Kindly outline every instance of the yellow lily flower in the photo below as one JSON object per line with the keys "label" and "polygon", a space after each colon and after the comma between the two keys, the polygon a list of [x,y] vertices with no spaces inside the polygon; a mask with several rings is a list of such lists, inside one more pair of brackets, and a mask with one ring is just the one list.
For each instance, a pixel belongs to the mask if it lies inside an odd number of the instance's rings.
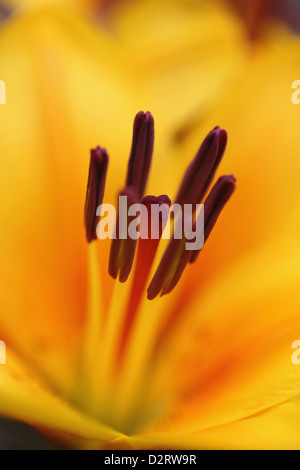
{"label": "yellow lily flower", "polygon": [[[147,0],[117,4],[105,29],[91,23],[90,18],[72,2],[42,2],[27,7],[3,24],[0,33],[1,78],[7,85],[7,104],[0,107],[1,151],[1,250],[0,337],[7,345],[7,365],[0,365],[0,413],[30,424],[65,446],[76,448],[128,449],[163,448],[300,448],[296,430],[299,420],[299,369],[291,362],[293,340],[297,340],[300,325],[298,285],[300,265],[297,212],[300,195],[298,188],[297,122],[298,108],[291,102],[291,85],[298,73],[299,39],[280,26],[269,30],[266,39],[252,48],[237,18],[216,2],[184,0]],[[135,287],[132,275],[124,285],[113,281],[107,273],[110,246],[107,241],[87,244],[82,220],[88,169],[88,150],[101,143],[111,155],[104,201],[113,203],[124,182],[131,132],[131,119],[141,107],[151,109],[156,119],[156,149],[148,190],[156,194],[167,193],[174,199],[181,176],[205,134],[219,122],[229,133],[229,149],[221,166],[222,174],[234,171],[239,186],[195,265],[188,266],[178,286],[170,295],[148,302],[145,291],[117,375],[114,369],[128,298]],[[160,244],[153,275],[166,245]]]}

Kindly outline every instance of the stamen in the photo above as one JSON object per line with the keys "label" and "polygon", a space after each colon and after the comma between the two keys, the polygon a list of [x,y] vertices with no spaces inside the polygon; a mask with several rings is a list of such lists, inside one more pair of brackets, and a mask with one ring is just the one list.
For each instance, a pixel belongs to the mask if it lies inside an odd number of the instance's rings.
{"label": "stamen", "polygon": [[[150,169],[154,144],[154,120],[151,112],[139,112],[136,116],[134,121],[132,146],[128,166],[125,190],[119,196],[128,196],[128,207],[139,202],[144,193]],[[134,258],[136,246],[136,240],[120,240],[118,235],[119,227],[117,224],[117,239],[112,242],[109,265],[109,273],[115,280],[119,274],[119,278],[120,282],[125,282],[130,274]],[[131,218],[127,216],[127,227],[134,218]],[[119,223],[120,208],[119,207],[118,222]]]}
{"label": "stamen", "polygon": [[[109,274],[115,279],[119,278],[122,283],[126,281],[131,271],[136,249],[138,234],[136,239],[129,233],[132,227],[136,228],[136,224],[140,224],[140,237],[135,275],[126,315],[120,346],[121,356],[128,339],[155,256],[168,215],[164,218],[153,218],[153,207],[165,205],[169,210],[171,202],[167,196],[148,196],[143,199],[151,164],[154,144],[154,119],[150,112],[139,112],[134,119],[132,146],[128,166],[125,189],[118,195],[127,197],[127,206],[126,210],[119,204],[115,236],[112,242],[109,263]],[[196,219],[196,205],[201,202],[211,184],[225,151],[227,144],[227,132],[217,126],[205,138],[196,156],[187,169],[174,202],[183,209],[185,204],[192,206],[189,223],[198,244],[199,238],[195,232],[198,225]],[[195,261],[201,249],[194,251],[188,250],[187,243],[191,244],[191,240],[187,240],[184,224],[186,215],[184,210],[184,218],[179,223],[183,224],[180,240],[175,236],[177,227],[147,291],[148,299],[153,299],[160,293],[164,295],[172,291],[177,284],[187,264]],[[98,221],[96,214],[98,206],[102,204],[103,200],[108,162],[108,155],[105,149],[98,147],[91,151],[91,155],[85,209],[85,220],[86,234],[88,243],[97,238],[96,230]],[[223,176],[215,185],[206,200],[204,206],[204,243],[207,240],[223,208],[235,189],[235,178],[231,176]],[[146,217],[141,209],[140,220],[133,216],[128,216],[128,207],[139,203],[141,199],[144,206],[148,209]],[[119,231],[127,229],[125,236]],[[156,228],[156,237],[152,236]]]}
{"label": "stamen", "polygon": [[105,186],[108,163],[108,155],[106,150],[100,147],[91,150],[91,154],[88,179],[85,208],[85,224],[87,241],[90,242],[97,239],[96,229],[99,218],[96,215],[97,207],[102,204],[104,195]]}
{"label": "stamen", "polygon": [[[219,177],[219,179],[212,189],[207,198],[204,204],[204,219],[205,229],[204,236],[205,242],[208,240],[209,236],[215,225],[224,207],[232,195],[236,187],[236,178],[232,175]],[[194,251],[190,259],[191,263],[195,262],[201,250],[197,250],[199,251]]]}
{"label": "stamen", "polygon": [[[112,240],[109,263],[109,274],[115,279],[119,276],[119,280],[121,283],[125,283],[131,271],[135,253],[137,240],[133,239],[127,235],[127,239],[120,239],[120,226],[119,222],[120,216],[120,208],[119,206],[116,228],[116,238]],[[123,196],[127,197],[127,202],[129,208],[132,204],[137,204],[139,200],[136,187],[126,186],[119,196]],[[129,216],[127,211],[123,215],[126,219],[126,230],[135,217]]]}
{"label": "stamen", "polygon": [[145,190],[151,163],[154,145],[154,120],[152,114],[149,112],[139,112],[135,118],[133,129],[133,135],[132,146],[129,160],[126,184],[126,186],[132,186],[137,188],[139,200],[143,197]]}
{"label": "stamen", "polygon": [[196,204],[200,203],[211,183],[224,154],[227,144],[227,132],[219,127],[217,126],[209,133],[203,142],[196,156],[188,168],[183,179],[176,198],[176,203],[182,204]]}
{"label": "stamen", "polygon": [[[152,196],[145,196],[140,203],[146,205],[148,216],[148,220],[144,221],[141,215],[140,224],[141,233],[144,235],[139,241],[137,256],[137,260],[131,292],[125,318],[124,326],[120,342],[119,353],[117,359],[119,362],[119,366],[127,343],[130,332],[132,329],[136,315],[154,260],[158,248],[168,217],[171,202],[168,196],[164,195],[158,197]],[[156,214],[158,217],[153,217],[154,208],[163,211]],[[154,232],[158,234],[158,238],[150,238]],[[158,226],[153,225],[158,222]],[[143,229],[146,224],[146,230]]]}
{"label": "stamen", "polygon": [[[195,205],[200,203],[211,183],[225,151],[227,143],[227,133],[219,127],[215,127],[208,135],[202,144],[195,158],[188,168],[182,182],[176,198],[176,202],[182,205],[187,204]],[[185,236],[180,240],[173,237],[166,251],[150,284],[147,291],[147,296],[149,300],[154,299],[160,292],[162,296],[171,292],[175,287],[179,281],[187,264],[196,256],[193,251],[186,250],[186,241]],[[228,184],[227,179],[232,177],[225,177],[220,181],[224,183],[217,184],[217,193],[213,190],[214,200],[215,205],[211,199],[206,199],[210,202],[207,208],[211,213],[215,207],[213,214],[204,216],[205,231],[204,238],[206,240],[214,225],[222,209],[232,193],[228,188]],[[222,187],[226,195],[221,199],[220,193]],[[215,198],[219,196],[222,202],[218,205]],[[218,209],[218,215],[214,217]]]}

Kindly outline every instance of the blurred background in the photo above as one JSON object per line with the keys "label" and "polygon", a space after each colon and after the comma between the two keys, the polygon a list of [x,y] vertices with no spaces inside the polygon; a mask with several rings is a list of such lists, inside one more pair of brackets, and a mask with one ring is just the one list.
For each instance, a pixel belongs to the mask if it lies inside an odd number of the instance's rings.
{"label": "blurred background", "polygon": [[[229,0],[240,14],[248,26],[250,34],[255,34],[257,28],[263,28],[263,21],[269,16],[275,18],[279,18],[286,22],[297,32],[299,32],[300,24],[299,11],[300,13],[300,5],[298,0],[273,0],[255,1],[257,0],[247,2],[242,0]],[[259,24],[255,23],[259,17]]]}

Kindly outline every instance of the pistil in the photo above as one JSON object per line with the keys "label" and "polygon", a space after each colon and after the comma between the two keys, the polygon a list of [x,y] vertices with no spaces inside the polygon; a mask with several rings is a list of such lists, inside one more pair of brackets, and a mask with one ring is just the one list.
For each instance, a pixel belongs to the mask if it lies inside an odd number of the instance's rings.
{"label": "pistil", "polygon": [[[119,351],[117,357],[118,367],[119,367],[135,320],[138,309],[157,251],[168,217],[171,202],[168,196],[163,195],[158,197],[152,196],[148,196],[144,197],[141,203],[147,208],[147,220],[145,220],[141,214],[140,225],[141,236],[138,243],[137,258],[131,291],[126,311],[124,324],[120,339]],[[153,233],[157,234],[157,238],[152,237]]]}

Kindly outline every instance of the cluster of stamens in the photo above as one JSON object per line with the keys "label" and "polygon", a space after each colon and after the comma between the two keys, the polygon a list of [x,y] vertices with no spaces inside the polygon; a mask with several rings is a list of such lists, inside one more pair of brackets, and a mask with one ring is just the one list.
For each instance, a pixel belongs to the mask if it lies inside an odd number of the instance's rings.
{"label": "cluster of stamens", "polygon": [[[115,231],[117,235],[112,241],[108,270],[110,275],[121,282],[126,281],[132,269],[136,251],[138,251],[133,286],[139,291],[138,295],[132,296],[132,302],[136,304],[140,301],[140,296],[147,282],[165,225],[160,220],[159,238],[151,239],[151,206],[156,205],[171,205],[170,199],[165,195],[157,197],[144,195],[150,170],[154,144],[154,120],[151,113],[139,112],[135,118],[133,130],[133,141],[129,161],[125,187],[119,194],[127,197],[129,206],[134,204],[141,203],[146,207],[148,212],[147,228],[150,237],[141,238],[138,243],[135,239],[120,237],[118,223]],[[181,206],[188,204],[195,208],[193,217],[195,221],[196,208],[203,200],[212,182],[225,151],[227,144],[227,134],[225,130],[215,127],[207,136],[203,142],[196,156],[187,169],[182,181],[175,199],[175,203]],[[201,250],[186,250],[186,238],[178,239],[173,235],[147,290],[148,299],[152,300],[160,294],[164,295],[170,293],[178,283],[187,264],[192,263],[196,260]],[[97,225],[100,219],[97,215],[97,209],[103,201],[108,161],[108,155],[105,149],[99,147],[91,151],[91,156],[85,210],[85,223],[87,239],[89,243],[97,239]],[[204,202],[204,242],[206,242],[223,208],[235,189],[235,179],[233,175],[221,177],[213,187]],[[134,312],[138,305],[129,305],[128,310],[128,320],[130,324],[130,312]],[[122,215],[127,217],[126,221],[127,227],[132,220],[126,213]],[[141,216],[140,223],[142,232],[143,220]]]}

